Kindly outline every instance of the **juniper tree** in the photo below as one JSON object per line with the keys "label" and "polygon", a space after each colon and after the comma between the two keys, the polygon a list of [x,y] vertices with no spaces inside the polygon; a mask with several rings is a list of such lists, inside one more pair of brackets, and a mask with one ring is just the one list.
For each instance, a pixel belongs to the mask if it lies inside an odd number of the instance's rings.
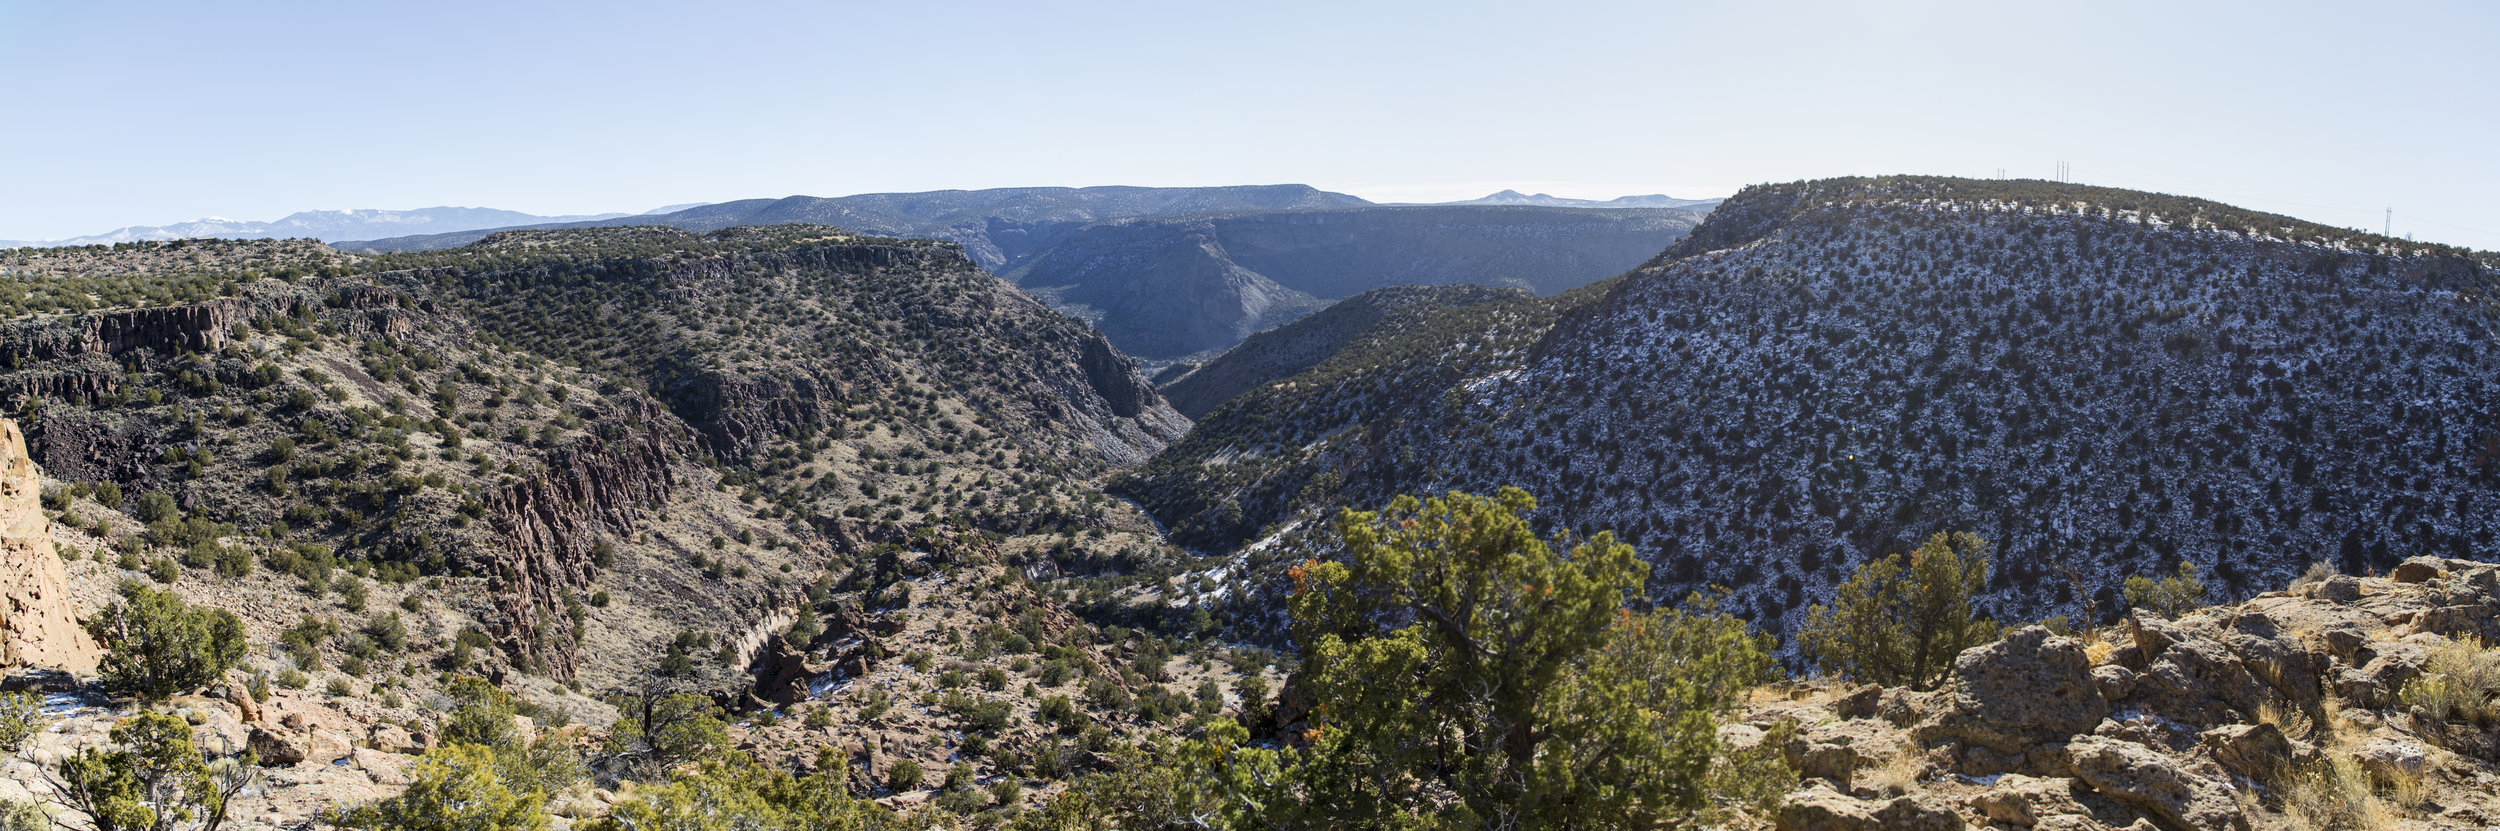
{"label": "juniper tree", "polygon": [[[1307,753],[1284,761],[1291,794],[1249,800],[1264,822],[1313,825],[1386,822],[1449,811],[1453,826],[1556,828],[1651,827],[1701,815],[1715,794],[1740,789],[1726,773],[1766,774],[1756,782],[1782,780],[1776,759],[1725,759],[1716,740],[1717,718],[1772,671],[1767,639],[1703,601],[1690,610],[1644,610],[1647,566],[1609,533],[1578,541],[1542,539],[1528,524],[1536,500],[1517,488],[1488,497],[1460,493],[1424,500],[1401,496],[1382,512],[1343,511],[1332,527],[1333,557],[1313,559],[1292,570],[1294,635],[1303,648],[1299,681],[1317,702]],[[1442,807],[1435,791],[1455,795],[1458,805]],[[1737,761],[1714,773],[1713,761]]]}
{"label": "juniper tree", "polygon": [[1928,690],[1940,683],[1961,651],[1996,639],[2000,626],[1979,614],[1973,601],[1989,580],[1989,542],[1968,532],[1941,532],[1931,536],[1906,559],[1895,553],[1867,563],[1838,588],[1832,606],[1814,605],[1798,638],[1800,648],[1825,673],[1883,685]]}

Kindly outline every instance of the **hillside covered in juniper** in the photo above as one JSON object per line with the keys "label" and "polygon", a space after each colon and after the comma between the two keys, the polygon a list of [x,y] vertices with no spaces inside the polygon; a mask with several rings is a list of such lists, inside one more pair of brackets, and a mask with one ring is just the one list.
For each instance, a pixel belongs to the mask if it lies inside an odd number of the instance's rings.
{"label": "hillside covered in juniper", "polygon": [[1296,373],[1282,371],[1208,413],[1192,435],[1119,483],[1193,544],[1226,550],[1312,508],[1395,493],[1519,484],[1542,497],[1547,517],[1578,530],[1613,529],[1659,569],[1664,598],[1713,584],[1733,590],[1729,603],[1770,631],[1783,632],[1867,556],[1907,548],[1936,529],[1973,529],[1999,546],[1989,601],[2005,619],[2114,610],[2118,578],[2196,562],[2233,596],[2275,584],[2322,556],[2357,574],[2417,555],[2455,556],[2489,548],[2499,527],[2500,387],[2491,255],[2396,240],[2188,199],[2050,183],[1887,177],[1752,187],[1725,203],[1684,241],[1602,291],[1491,315],[1498,305],[1437,308]]}
{"label": "hillside covered in juniper", "polygon": [[1102,336],[990,278],[951,244],[857,236],[819,226],[776,226],[698,234],[663,227],[508,233],[456,250],[370,260],[299,242],[144,243],[14,254],[53,283],[98,291],[0,327],[0,396],[25,424],[34,460],[116,521],[77,522],[133,573],[177,560],[209,588],[261,569],[305,575],[314,598],[372,579],[442,602],[440,650],[465,626],[461,661],[610,686],[647,671],[666,640],[697,631],[744,663],[803,604],[811,576],[928,527],[979,529],[1005,538],[1121,526],[1104,497],[1072,484],[1155,451],[1187,426]]}

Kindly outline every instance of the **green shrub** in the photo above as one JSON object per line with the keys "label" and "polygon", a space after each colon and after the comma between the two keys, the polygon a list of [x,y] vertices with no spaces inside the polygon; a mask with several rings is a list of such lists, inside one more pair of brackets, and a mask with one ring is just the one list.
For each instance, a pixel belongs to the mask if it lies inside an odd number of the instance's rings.
{"label": "green shrub", "polygon": [[1939,533],[1929,537],[1904,565],[1899,553],[1866,563],[1839,588],[1832,606],[1813,605],[1797,643],[1823,673],[1877,684],[1927,690],[1941,683],[1961,651],[1995,640],[2000,626],[1979,616],[1972,601],[1987,584],[1990,569],[1988,541],[1971,533]]}
{"label": "green shrub", "polygon": [[526,781],[516,781],[514,766],[492,748],[472,745],[450,745],[427,752],[410,770],[410,785],[396,796],[343,812],[329,819],[339,827],[380,831],[541,831],[549,826],[544,791],[531,789]]}
{"label": "green shrub", "polygon": [[239,546],[218,546],[216,550],[215,569],[220,576],[231,579],[247,576],[251,572],[254,560],[250,552]]}
{"label": "green shrub", "polygon": [[116,725],[110,732],[111,748],[86,748],[57,763],[52,778],[61,785],[58,799],[88,817],[95,831],[158,831],[190,827],[213,831],[225,816],[230,801],[258,781],[257,758],[248,751],[240,757],[208,763],[192,742],[193,728],[178,716],[144,711]]}
{"label": "green shrub", "polygon": [[[1309,773],[1275,779],[1289,787],[1236,803],[1253,812],[1304,810],[1346,826],[1403,825],[1461,810],[1487,827],[1557,827],[1600,816],[1626,827],[1677,825],[1705,818],[1721,804],[1713,767],[1724,760],[1715,731],[1749,688],[1774,676],[1769,639],[1696,597],[1684,609],[1642,609],[1648,566],[1608,533],[1549,544],[1528,525],[1536,500],[1514,487],[1490,497],[1461,493],[1425,500],[1401,496],[1382,512],[1341,511],[1320,551],[1289,571],[1294,642],[1303,646],[1299,669],[1316,704]],[[1181,781],[1231,776],[1284,760],[1245,746],[1246,731],[1220,718],[1184,757],[1228,760],[1218,769],[1180,771]],[[1330,772],[1334,764],[1377,759],[1386,765],[1351,782]],[[1439,748],[1418,752],[1418,738]]]}
{"label": "green shrub", "polygon": [[889,789],[899,792],[917,790],[922,787],[925,777],[923,769],[915,760],[903,759],[893,763],[889,768],[885,783]]}
{"label": "green shrub", "polygon": [[172,496],[162,493],[149,493],[140,497],[136,510],[137,518],[140,522],[151,524],[177,518],[180,514],[180,509]]}
{"label": "green shrub", "polygon": [[407,627],[397,612],[390,612],[369,620],[362,632],[381,649],[397,651],[408,643]]}
{"label": "green shrub", "polygon": [[121,586],[122,601],[101,611],[87,622],[89,632],[108,650],[102,665],[103,680],[109,688],[156,700],[213,682],[242,659],[247,646],[241,622],[232,612],[191,606],[172,594],[127,581]]}
{"label": "green shrub", "polygon": [[2168,619],[2175,619],[2202,606],[2208,590],[2201,579],[2201,567],[2182,559],[2175,575],[2157,580],[2142,575],[2130,576],[2123,583],[2124,600],[2132,607],[2145,609]]}
{"label": "green shrub", "polygon": [[586,831],[741,831],[745,829],[816,829],[827,830],[938,827],[920,822],[898,822],[890,812],[872,801],[851,797],[847,790],[848,767],[837,752],[820,752],[814,772],[801,777],[762,766],[745,754],[731,754],[701,763],[699,767],[665,783],[637,790],[631,798],[617,804],[606,818],[581,826]]}
{"label": "green shrub", "polygon": [[1054,695],[1043,700],[1039,712],[1043,720],[1057,726],[1059,733],[1073,735],[1081,731],[1088,721],[1084,714],[1076,708],[1068,697],[1063,695]]}
{"label": "green shrub", "polygon": [[690,693],[661,694],[655,690],[608,699],[619,715],[604,744],[602,754],[612,767],[653,774],[685,762],[713,757],[731,746],[723,712],[710,698]]}
{"label": "green shrub", "polygon": [[14,752],[22,748],[27,740],[42,732],[50,718],[43,712],[41,696],[28,692],[0,694],[0,752]]}
{"label": "green shrub", "polygon": [[942,703],[942,708],[955,717],[960,727],[969,732],[995,735],[1013,724],[1012,707],[1008,702],[977,698],[959,693],[950,693]]}

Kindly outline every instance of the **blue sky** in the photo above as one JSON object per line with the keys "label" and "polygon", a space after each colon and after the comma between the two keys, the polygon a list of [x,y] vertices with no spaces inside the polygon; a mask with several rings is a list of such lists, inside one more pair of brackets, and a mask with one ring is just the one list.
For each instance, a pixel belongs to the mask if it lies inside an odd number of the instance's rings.
{"label": "blue sky", "polygon": [[0,239],[45,239],[211,216],[267,220],[301,209],[475,205],[545,213],[638,211],[666,204],[757,197],[1037,185],[1305,183],[1383,201],[1464,199],[1505,188],[1593,198],[1626,194],[1723,195],[1749,183],[1881,172],[2045,177],[2066,160],[2078,181],[2194,195],[2372,230],[2392,206],[2397,234],[2500,250],[2500,161],[2500,4],[2467,2],[1745,3],[894,3],[100,3],[0,1]]}

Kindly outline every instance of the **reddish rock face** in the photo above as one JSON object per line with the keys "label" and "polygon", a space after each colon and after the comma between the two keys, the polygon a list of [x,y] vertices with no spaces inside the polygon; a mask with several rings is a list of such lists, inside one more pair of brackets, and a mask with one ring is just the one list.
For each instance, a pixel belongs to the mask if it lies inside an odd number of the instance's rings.
{"label": "reddish rock face", "polygon": [[0,418],[0,669],[29,666],[59,669],[86,675],[96,670],[101,650],[78,624],[68,591],[65,569],[49,538],[49,521],[40,507],[40,477],[27,452],[24,437],[15,422]]}

